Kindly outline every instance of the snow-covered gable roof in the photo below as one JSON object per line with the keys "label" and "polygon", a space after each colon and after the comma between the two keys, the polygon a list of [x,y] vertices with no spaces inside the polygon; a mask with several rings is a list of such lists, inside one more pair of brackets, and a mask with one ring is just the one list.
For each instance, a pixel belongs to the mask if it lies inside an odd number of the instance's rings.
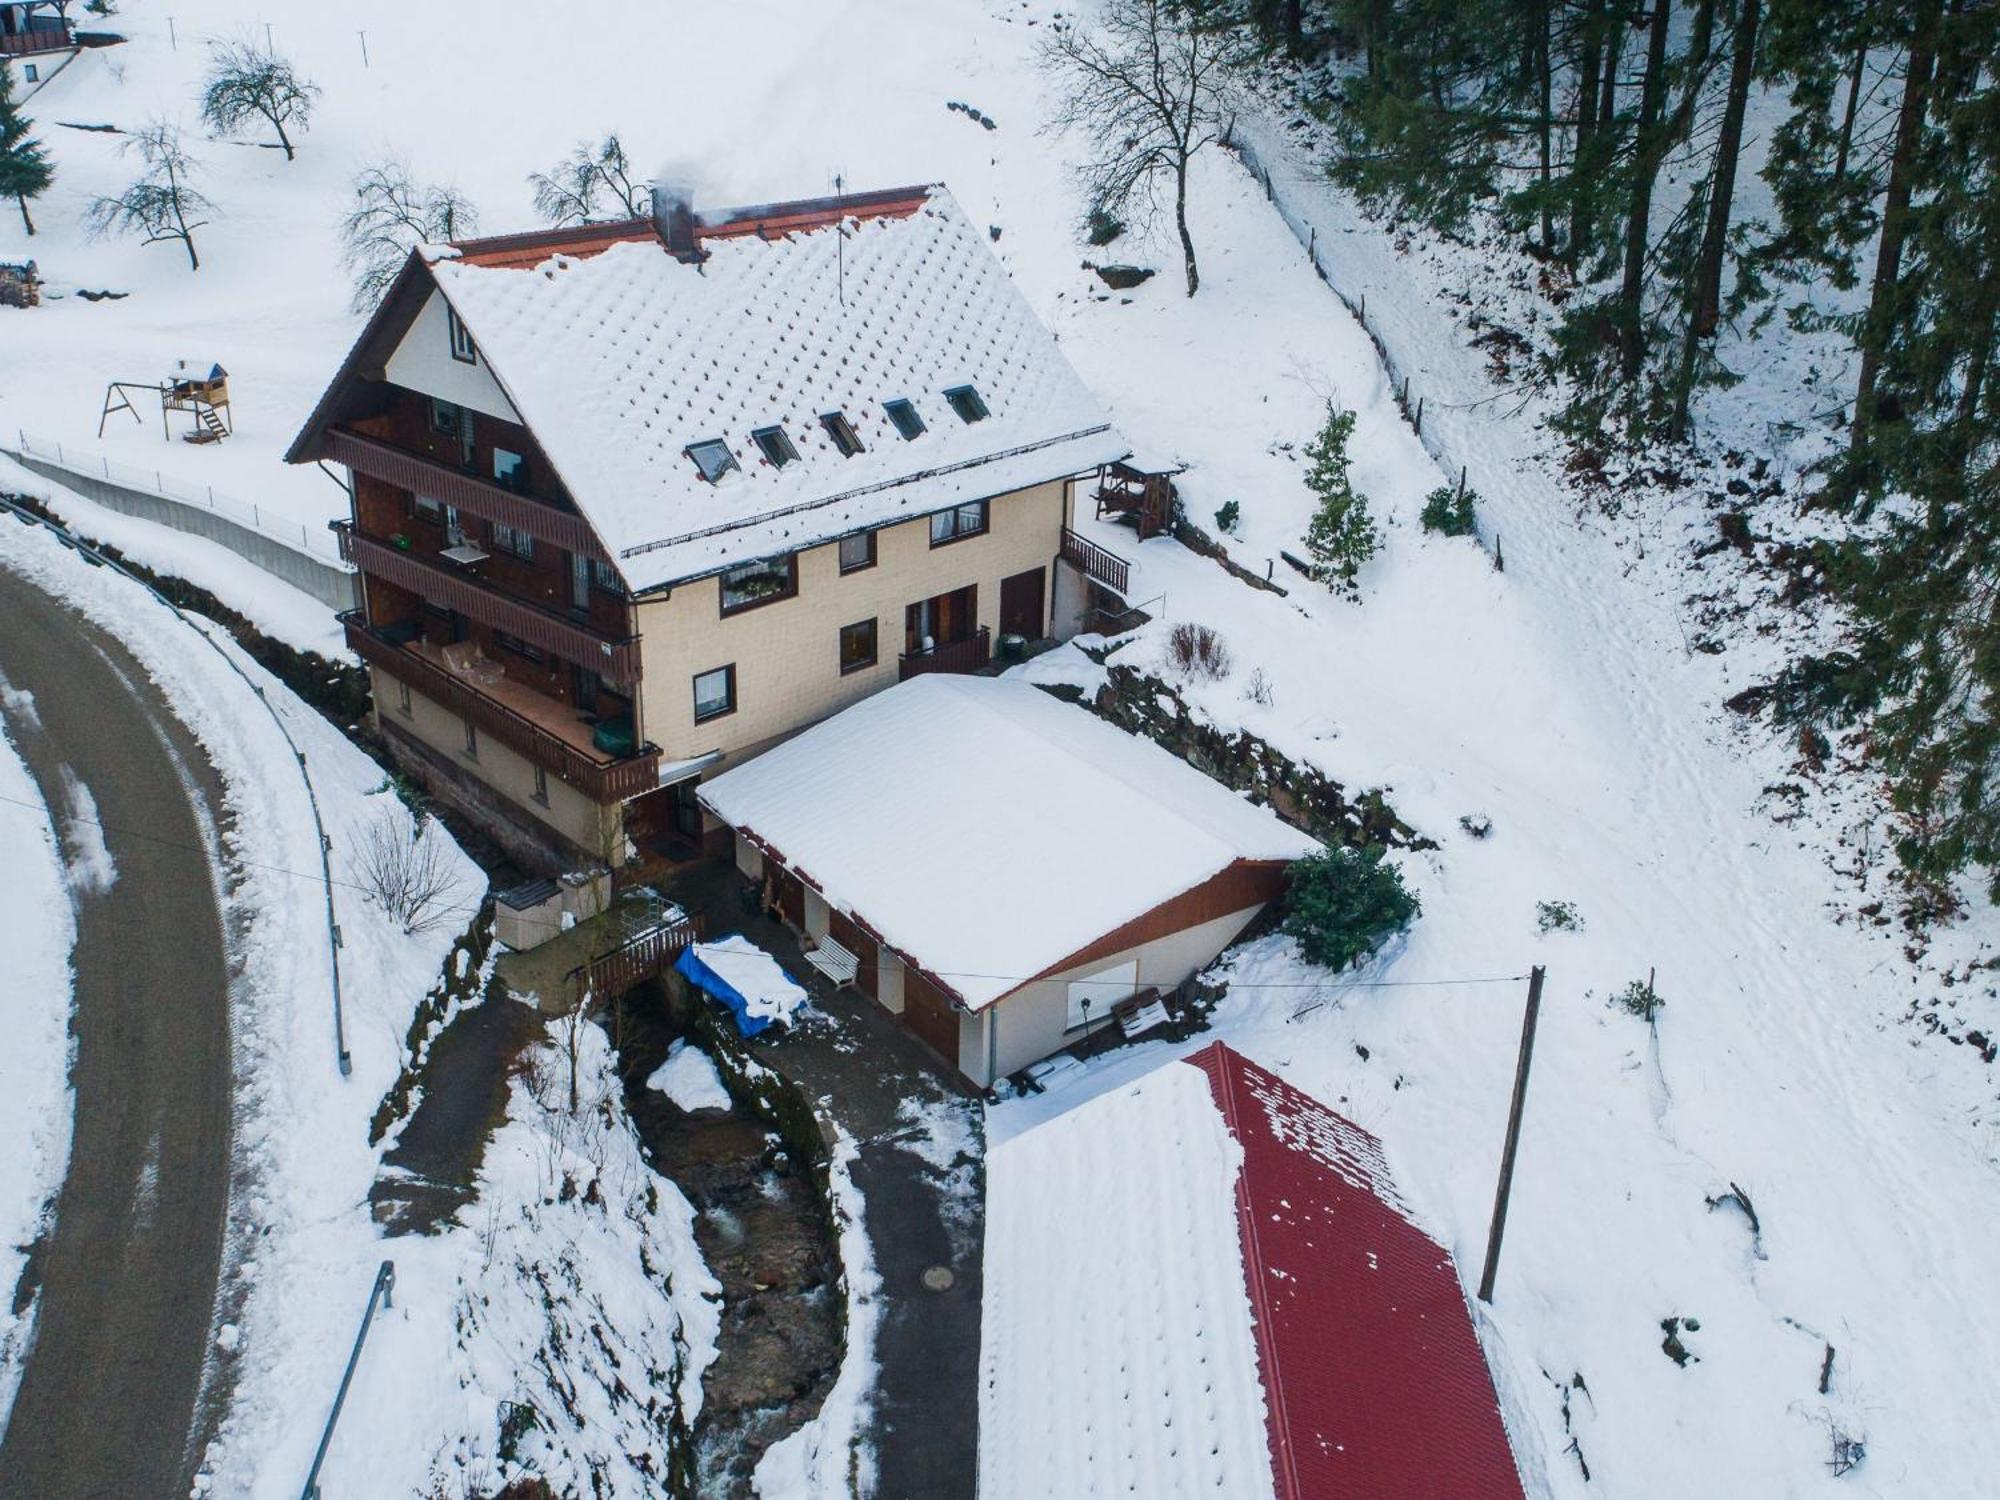
{"label": "snow-covered gable roof", "polygon": [[[744,215],[710,217],[699,262],[675,258],[656,235],[605,234],[584,254],[461,255],[432,259],[429,270],[576,501],[639,590],[1082,471],[1122,456],[1128,448],[949,192],[937,186],[912,191],[898,211],[790,220],[810,225],[783,233],[746,231]],[[711,484],[685,454],[689,444],[723,439],[741,467]],[[781,426],[800,456],[779,470],[762,459],[751,433]],[[885,401],[913,401],[928,430],[908,441],[885,418]],[[969,424],[953,413],[943,392],[970,384],[991,415]],[[844,412],[865,451],[843,458],[819,419]],[[787,223],[782,205],[756,212],[758,222]]]}
{"label": "snow-covered gable roof", "polygon": [[1288,861],[1312,852],[1318,844],[1159,748],[1021,681],[933,673],[868,698],[699,788],[700,799],[722,820],[779,853],[835,906],[850,913],[976,1008],[988,1004],[1104,936],[1241,861]]}
{"label": "snow-covered gable roof", "polygon": [[1127,1493],[1290,1500],[1521,1500],[1522,1488],[1489,1373],[1450,1256],[1413,1220],[1373,1136],[1219,1042],[995,1147],[988,1154],[980,1431],[982,1500]]}

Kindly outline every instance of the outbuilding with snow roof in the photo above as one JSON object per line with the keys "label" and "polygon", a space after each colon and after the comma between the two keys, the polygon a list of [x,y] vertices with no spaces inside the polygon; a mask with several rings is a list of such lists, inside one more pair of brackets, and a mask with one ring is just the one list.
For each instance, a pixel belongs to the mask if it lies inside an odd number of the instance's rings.
{"label": "outbuilding with snow roof", "polygon": [[979,1423],[981,1500],[1140,1495],[1163,1500],[1523,1500],[1522,1482],[1485,1356],[1454,1263],[1401,1198],[1376,1138],[1219,1041],[992,1147],[988,1153]]}
{"label": "outbuilding with snow roof", "polygon": [[734,833],[738,865],[810,940],[855,957],[854,982],[895,1013],[977,1085],[989,1085],[1110,1025],[1120,1003],[1173,989],[1201,970],[1283,890],[1288,864],[1319,848],[1312,839],[1158,747],[1019,680],[931,674],[869,698],[700,787],[701,804]]}

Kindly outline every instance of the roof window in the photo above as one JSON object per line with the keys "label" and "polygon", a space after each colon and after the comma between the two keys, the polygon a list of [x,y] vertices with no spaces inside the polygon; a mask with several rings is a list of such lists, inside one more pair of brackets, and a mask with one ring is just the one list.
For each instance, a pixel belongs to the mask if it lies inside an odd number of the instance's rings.
{"label": "roof window", "polygon": [[821,415],[820,422],[843,457],[855,456],[863,451],[863,446],[850,422],[842,411],[834,411]]}
{"label": "roof window", "polygon": [[723,439],[699,440],[685,448],[686,454],[696,465],[705,480],[711,483],[719,481],[726,473],[740,468],[737,459]]}
{"label": "roof window", "polygon": [[906,399],[899,398],[884,403],[884,412],[904,439],[913,440],[927,430],[925,424],[912,403]]}
{"label": "roof window", "polygon": [[954,412],[963,422],[970,424],[985,419],[989,414],[988,408],[974,387],[965,385],[945,390],[944,397]]}
{"label": "roof window", "polygon": [[791,462],[798,460],[799,454],[789,437],[781,427],[771,427],[753,431],[752,439],[765,459],[775,468],[782,468]]}

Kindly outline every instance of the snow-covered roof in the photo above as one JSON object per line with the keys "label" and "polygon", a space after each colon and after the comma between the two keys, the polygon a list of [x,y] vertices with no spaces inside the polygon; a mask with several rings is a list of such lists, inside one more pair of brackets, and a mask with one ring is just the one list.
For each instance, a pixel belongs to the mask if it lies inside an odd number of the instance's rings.
{"label": "snow-covered roof", "polygon": [[1449,1255],[1412,1220],[1374,1137],[1219,1042],[994,1147],[988,1153],[980,1425],[980,1500],[1140,1494],[1172,1500],[1380,1500],[1384,1496],[1520,1500],[1522,1489],[1485,1360]]}
{"label": "snow-covered roof", "polygon": [[1316,850],[1315,842],[1156,746],[1021,681],[934,673],[912,679],[865,700],[699,788],[699,797],[717,817],[776,852],[824,895],[977,1008],[1043,974],[1091,943],[1240,861],[1289,861]]}
{"label": "snow-covered roof", "polygon": [[[771,209],[705,216],[700,261],[677,259],[656,235],[604,230],[582,255],[538,250],[434,257],[429,269],[515,407],[636,590],[1090,469],[1128,449],[948,190],[936,185],[864,213],[798,216]],[[717,438],[729,444],[739,468],[710,483],[686,454],[689,445]],[[777,469],[760,454],[752,432],[781,427],[799,456]],[[928,430],[913,440],[901,437],[884,414],[884,402],[912,401]],[[820,419],[844,412],[864,450],[844,457]],[[991,415],[966,423],[943,393],[969,384]]]}

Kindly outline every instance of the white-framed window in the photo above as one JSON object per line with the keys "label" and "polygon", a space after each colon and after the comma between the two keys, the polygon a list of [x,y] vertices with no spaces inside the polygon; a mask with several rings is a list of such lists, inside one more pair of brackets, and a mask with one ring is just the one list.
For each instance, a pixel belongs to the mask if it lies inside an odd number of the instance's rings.
{"label": "white-framed window", "polygon": [[1087,1025],[1094,1026],[1110,1015],[1113,1006],[1136,992],[1138,963],[1135,958],[1067,983],[1066,1029],[1075,1030]]}
{"label": "white-framed window", "polygon": [[25,82],[32,84],[39,81],[38,65],[31,63],[24,63],[24,72]]}

